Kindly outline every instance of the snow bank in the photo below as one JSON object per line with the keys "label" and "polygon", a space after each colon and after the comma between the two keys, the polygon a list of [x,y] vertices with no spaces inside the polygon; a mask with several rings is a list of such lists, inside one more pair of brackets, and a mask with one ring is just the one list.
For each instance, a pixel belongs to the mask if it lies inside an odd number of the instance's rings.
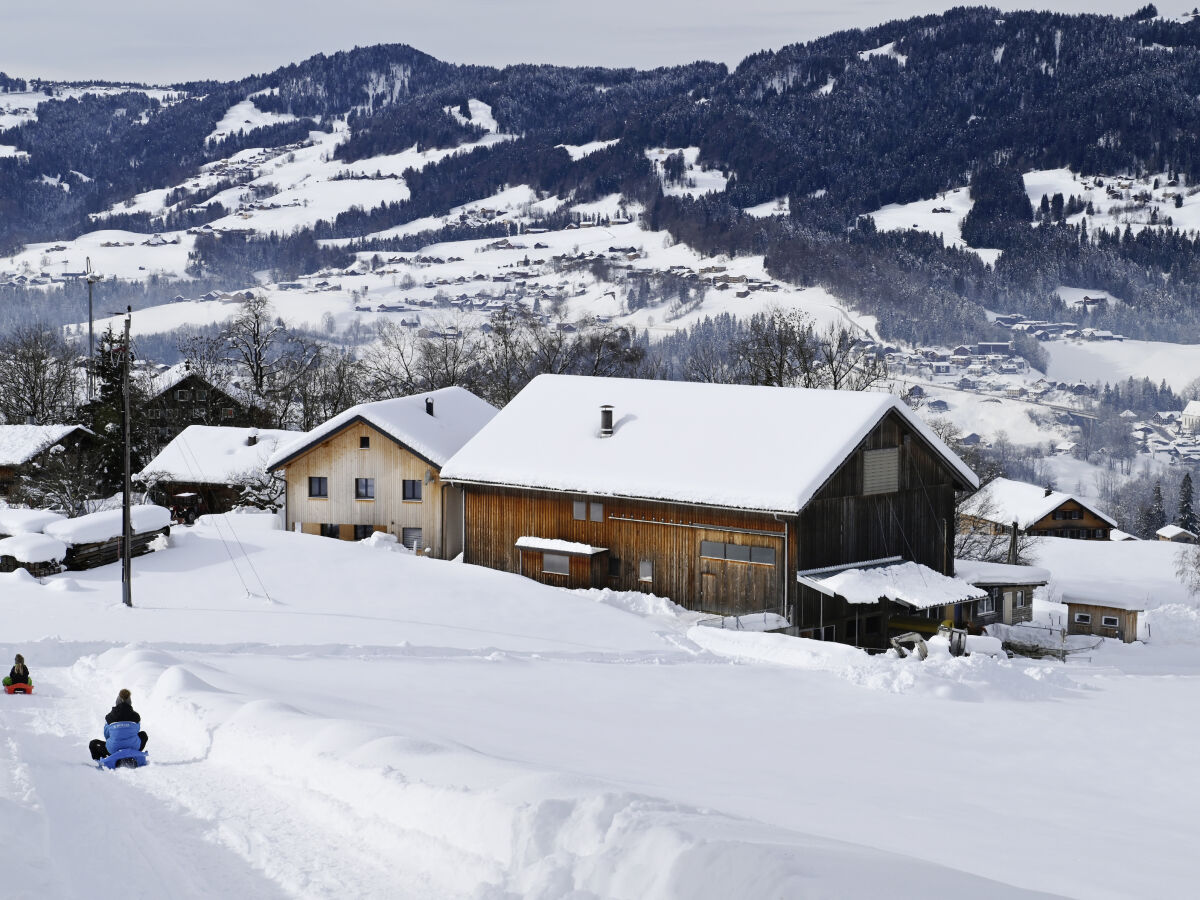
{"label": "snow bank", "polygon": [[60,562],[65,558],[67,547],[61,540],[43,534],[19,534],[0,540],[0,557],[10,556],[20,563],[37,563]]}
{"label": "snow bank", "polygon": [[[123,535],[123,511],[118,509],[99,512],[51,524],[45,528],[45,533],[70,545],[102,542]],[[171,515],[168,509],[154,505],[140,505],[131,507],[131,526],[135,535],[170,527]]]}
{"label": "snow bank", "polygon": [[200,527],[217,528],[224,526],[234,527],[238,530],[273,531],[282,529],[282,523],[279,513],[247,507],[237,507],[228,513],[212,514],[206,514],[197,518],[196,525]]}
{"label": "snow bank", "polygon": [[13,535],[42,532],[45,527],[53,523],[65,521],[67,517],[47,510],[8,508],[0,508],[0,535]]}

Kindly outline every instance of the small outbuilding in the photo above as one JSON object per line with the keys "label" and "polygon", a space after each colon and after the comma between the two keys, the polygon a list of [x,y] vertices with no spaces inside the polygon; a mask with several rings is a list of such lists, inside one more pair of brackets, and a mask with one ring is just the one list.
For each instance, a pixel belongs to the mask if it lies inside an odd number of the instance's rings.
{"label": "small outbuilding", "polygon": [[1126,643],[1137,641],[1139,614],[1143,611],[1141,602],[1131,598],[1127,599],[1112,593],[1084,594],[1063,593],[1062,600],[1068,609],[1067,634],[1092,635],[1120,640]]}
{"label": "small outbuilding", "polygon": [[1051,576],[1049,570],[1039,567],[967,560],[955,560],[955,577],[985,591],[988,596],[972,603],[964,610],[965,624],[970,630],[992,624],[1011,625],[1032,620],[1034,589],[1048,584]]}
{"label": "small outbuilding", "polygon": [[1198,539],[1196,534],[1173,524],[1162,527],[1156,531],[1156,536],[1158,540],[1186,544],[1196,544]]}

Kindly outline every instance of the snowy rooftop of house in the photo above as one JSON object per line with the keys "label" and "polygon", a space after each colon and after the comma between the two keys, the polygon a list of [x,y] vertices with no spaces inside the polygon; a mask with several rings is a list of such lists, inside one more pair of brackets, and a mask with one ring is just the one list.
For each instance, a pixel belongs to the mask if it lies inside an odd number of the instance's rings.
{"label": "snowy rooftop of house", "polygon": [[[977,478],[907,406],[889,394],[553,375],[536,377],[443,468],[444,479],[792,513],[800,511],[883,417],[893,409],[943,457],[965,485],[976,486]],[[600,437],[600,406],[613,406],[613,436]]]}
{"label": "snowy rooftop of house", "polygon": [[1183,415],[1190,416],[1200,416],[1200,400],[1190,400],[1183,410]]}
{"label": "snowy rooftop of house", "polygon": [[20,466],[28,462],[51,446],[59,442],[77,430],[92,433],[80,425],[0,425],[0,466]]}
{"label": "snowy rooftop of house", "polygon": [[988,596],[985,591],[959,578],[947,576],[919,563],[908,561],[887,565],[843,569],[832,574],[819,576],[798,574],[798,581],[831,596],[838,596],[853,604],[874,604],[885,598],[917,610],[952,604]]}
{"label": "snowy rooftop of house", "polygon": [[1001,478],[997,478],[983,487],[971,502],[972,507],[980,511],[974,514],[987,520],[1006,525],[1014,521],[1024,530],[1051,513],[1065,502],[1074,501],[1085,507],[1097,516],[1116,528],[1118,523],[1090,502],[1060,491],[1053,491],[1047,494],[1045,489],[1037,485]]}
{"label": "snowy rooftop of house", "polygon": [[1136,541],[1141,540],[1135,536],[1119,529],[1114,528],[1110,532],[1110,540],[1119,542],[1130,541]]}
{"label": "snowy rooftop of house", "polygon": [[184,361],[176,364],[153,376],[148,386],[149,397],[157,397],[174,388],[190,376],[194,374],[212,386],[222,391],[242,403],[252,403],[252,397],[244,390],[232,382],[231,378],[223,372],[202,373],[193,368],[188,362]]}
{"label": "snowy rooftop of house", "polygon": [[[400,443],[439,468],[496,415],[496,409],[464,388],[451,387],[422,394],[362,404],[350,408],[315,428],[302,438],[280,448],[266,463],[271,468],[280,467],[301,453],[330,437],[356,420],[363,421]],[[433,414],[427,414],[427,401],[433,401]]]}
{"label": "snowy rooftop of house", "polygon": [[1156,531],[1156,535],[1171,540],[1182,535],[1186,535],[1195,538],[1196,534],[1180,527],[1172,524],[1162,527]]}
{"label": "snowy rooftop of house", "polygon": [[955,577],[977,586],[1025,585],[1034,586],[1047,584],[1052,576],[1049,570],[1039,567],[955,559]]}
{"label": "snowy rooftop of house", "polygon": [[223,485],[236,483],[240,477],[252,473],[263,473],[267,459],[281,446],[289,444],[304,435],[300,432],[279,430],[199,425],[185,427],[138,475],[139,480],[164,480],[189,483]]}
{"label": "snowy rooftop of house", "polygon": [[66,517],[60,514],[46,510],[0,507],[0,535],[13,535],[42,532],[46,526],[59,521],[64,521]]}

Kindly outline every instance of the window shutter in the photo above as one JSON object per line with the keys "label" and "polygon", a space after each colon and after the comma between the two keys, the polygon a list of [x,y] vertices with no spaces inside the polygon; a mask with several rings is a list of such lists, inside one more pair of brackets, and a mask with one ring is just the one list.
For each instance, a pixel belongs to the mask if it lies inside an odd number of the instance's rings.
{"label": "window shutter", "polygon": [[890,493],[899,491],[899,447],[879,450],[866,450],[863,455],[864,460],[863,495]]}

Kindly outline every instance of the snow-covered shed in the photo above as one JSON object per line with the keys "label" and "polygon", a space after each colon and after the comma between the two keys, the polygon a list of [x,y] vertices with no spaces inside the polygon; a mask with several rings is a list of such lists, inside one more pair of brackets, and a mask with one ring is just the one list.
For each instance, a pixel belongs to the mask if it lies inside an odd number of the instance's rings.
{"label": "snow-covered shed", "polygon": [[955,559],[955,577],[986,591],[987,597],[977,601],[964,611],[967,627],[980,627],[997,623],[1010,625],[1031,620],[1034,589],[1047,585],[1052,575],[1047,569],[1039,567],[972,560]]}
{"label": "snow-covered shed", "polygon": [[1177,525],[1170,524],[1162,527],[1156,531],[1156,536],[1158,540],[1178,543],[1193,544],[1197,543],[1198,538],[1196,534]]}
{"label": "snow-covered shed", "polygon": [[[135,477],[166,504],[186,511],[189,518],[195,515],[226,512],[238,503],[246,486],[261,493],[270,493],[270,477],[266,471],[266,462],[281,447],[302,437],[302,432],[248,427],[189,425],[166,445]],[[189,495],[195,497],[195,501],[179,502],[180,498]]]}
{"label": "snow-covered shed", "polygon": [[10,425],[0,424],[0,497],[9,495],[15,479],[26,471],[53,448],[92,434],[91,430],[79,425]]}
{"label": "snow-covered shed", "polygon": [[47,510],[10,507],[0,507],[0,538],[25,534],[34,534],[41,533],[45,527],[55,522],[64,521],[66,517],[58,513]]}
{"label": "snow-covered shed", "polygon": [[1112,529],[1117,528],[1119,524],[1090,501],[1085,501],[1067,493],[1006,478],[996,478],[977,492],[964,507],[962,519],[965,527],[999,534],[1009,531],[1013,522],[1021,532],[1034,535],[1089,540],[1108,540]]}
{"label": "snow-covered shed", "polygon": [[396,535],[405,546],[440,557],[452,557],[460,553],[462,499],[458,489],[441,479],[443,465],[497,413],[494,407],[463,388],[453,387],[427,393],[367,403],[349,408],[273,454],[267,461],[268,471],[285,470],[287,529],[351,540],[361,540],[380,530]]}
{"label": "snow-covered shed", "polygon": [[[462,487],[465,495],[465,560],[563,586],[648,590],[693,609],[728,616],[773,609],[789,620],[798,633],[864,642],[856,631],[857,612],[796,581],[797,571],[893,557],[921,564],[941,574],[950,574],[955,493],[977,487],[976,476],[906,405],[890,394],[545,375],[535,379],[448,462],[441,476]],[[533,539],[565,541],[603,553],[558,553],[534,547]],[[879,621],[867,623],[884,646],[886,609]]]}

